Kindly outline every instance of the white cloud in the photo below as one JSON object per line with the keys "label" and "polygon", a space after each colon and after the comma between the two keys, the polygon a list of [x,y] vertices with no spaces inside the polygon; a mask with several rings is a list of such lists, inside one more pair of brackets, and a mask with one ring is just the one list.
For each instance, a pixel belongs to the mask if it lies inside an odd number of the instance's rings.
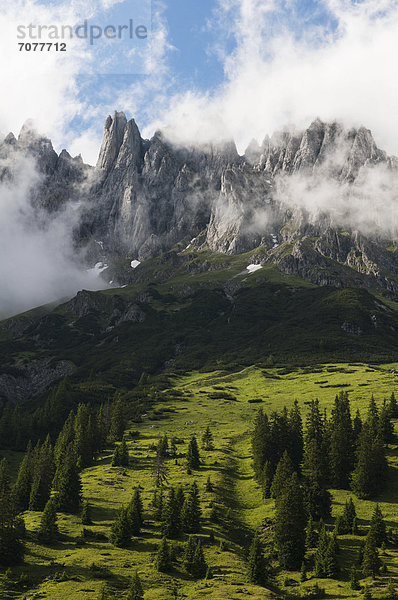
{"label": "white cloud", "polygon": [[220,0],[218,9],[219,31],[234,36],[235,46],[233,51],[221,51],[222,39],[217,41],[217,53],[224,63],[225,81],[218,89],[205,94],[192,91],[166,98],[161,111],[157,112],[154,126],[171,125],[176,138],[184,142],[204,138],[234,136],[241,151],[253,137],[262,140],[263,136],[290,123],[302,128],[317,116],[327,121],[337,119],[353,126],[365,125],[373,130],[378,144],[391,153],[398,153],[398,81],[395,75],[398,50],[398,3],[393,0],[365,0],[354,4],[348,0],[327,0],[323,4],[328,13],[327,25],[301,23],[292,19],[293,8],[300,15],[300,2],[286,3],[274,3],[261,0]]}

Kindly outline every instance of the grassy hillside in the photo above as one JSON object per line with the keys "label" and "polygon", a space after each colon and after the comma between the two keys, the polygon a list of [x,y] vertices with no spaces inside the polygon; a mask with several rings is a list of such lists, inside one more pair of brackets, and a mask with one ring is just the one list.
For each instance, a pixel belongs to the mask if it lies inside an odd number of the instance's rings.
{"label": "grassy hillside", "polygon": [[[211,373],[195,372],[174,377],[163,402],[162,395],[138,423],[130,423],[129,447],[131,464],[127,469],[111,466],[112,448],[102,454],[95,465],[83,471],[84,495],[93,506],[93,526],[87,527],[96,538],[81,538],[82,526],[78,517],[63,514],[59,516],[61,539],[51,546],[38,545],[35,534],[41,513],[27,512],[25,518],[29,534],[25,564],[1,576],[1,598],[45,598],[49,600],[96,600],[103,582],[107,582],[109,589],[117,599],[125,597],[129,577],[136,568],[142,579],[146,600],[167,600],[171,598],[237,600],[245,596],[257,600],[269,597],[287,598],[315,582],[313,576],[300,587],[284,586],[286,578],[299,582],[299,573],[279,573],[270,590],[246,583],[246,550],[253,533],[267,516],[273,516],[274,500],[262,500],[261,491],[253,478],[251,463],[250,436],[254,416],[260,405],[268,412],[291,405],[297,397],[305,418],[307,402],[318,397],[323,408],[330,408],[336,393],[342,389],[349,391],[353,414],[358,407],[364,414],[372,391],[379,402],[397,388],[398,364],[371,365],[356,363],[339,363],[307,368],[246,367],[235,372],[215,371]],[[177,567],[168,575],[159,574],[152,565],[161,536],[159,524],[154,520],[151,502],[155,486],[151,473],[157,440],[165,433],[180,440],[178,447],[179,458],[168,461],[170,485],[198,482],[203,513],[203,527],[199,536],[203,541],[206,559],[211,569],[211,578],[195,581],[183,571],[180,552],[184,540],[176,542]],[[134,538],[130,549],[117,549],[106,540],[117,509],[130,501],[133,489],[142,487],[146,522],[139,538]],[[329,598],[354,598],[361,594],[351,590],[348,583],[348,572],[363,536],[339,536],[341,580],[320,580]],[[378,498],[388,526],[398,527],[398,445],[394,444],[387,449],[390,469],[388,490]],[[184,456],[189,438],[194,432],[199,438],[208,424],[214,433],[215,450],[209,452],[201,451],[202,467],[190,475],[186,473]],[[398,548],[387,547],[383,561],[388,565],[388,574],[372,583],[370,579],[362,580],[372,584],[374,597],[380,597],[389,577],[398,582]],[[365,533],[375,503],[354,499],[359,519],[359,533]],[[345,501],[350,495],[348,491],[337,490],[333,492],[333,516],[341,513]],[[205,492],[205,484],[209,475],[214,486],[214,492]],[[215,523],[209,518],[215,506],[219,517]],[[19,455],[10,453],[15,468]],[[209,536],[212,530],[215,538],[212,543]],[[22,575],[22,582],[12,584]]]}

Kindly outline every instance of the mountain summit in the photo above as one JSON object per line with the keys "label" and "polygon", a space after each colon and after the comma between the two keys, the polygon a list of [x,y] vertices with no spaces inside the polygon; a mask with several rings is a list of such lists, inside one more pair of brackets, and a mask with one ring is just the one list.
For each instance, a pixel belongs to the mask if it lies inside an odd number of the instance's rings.
{"label": "mountain summit", "polygon": [[[258,262],[275,264],[283,272],[297,275],[319,285],[371,287],[377,285],[395,292],[398,288],[398,264],[397,253],[398,225],[394,221],[398,161],[378,148],[370,131],[364,128],[346,130],[340,123],[325,123],[317,119],[304,131],[282,131],[264,139],[261,145],[253,141],[243,156],[239,155],[233,141],[197,146],[181,147],[170,142],[164,133],[157,131],[150,140],[143,139],[135,121],[128,121],[123,111],[106,118],[103,139],[97,164],[94,168],[83,164],[81,157],[71,158],[64,149],[58,157],[49,140],[37,134],[28,123],[24,126],[17,140],[10,133],[0,146],[0,154],[3,158],[22,151],[36,160],[41,177],[41,184],[34,192],[35,202],[49,212],[60,210],[69,200],[78,197],[83,203],[81,222],[75,236],[77,245],[86,248],[89,260],[94,263],[100,260],[107,264],[120,260],[143,260],[161,254],[180,244],[223,254],[238,254],[258,249]],[[126,279],[116,274],[116,281],[123,283]]]}

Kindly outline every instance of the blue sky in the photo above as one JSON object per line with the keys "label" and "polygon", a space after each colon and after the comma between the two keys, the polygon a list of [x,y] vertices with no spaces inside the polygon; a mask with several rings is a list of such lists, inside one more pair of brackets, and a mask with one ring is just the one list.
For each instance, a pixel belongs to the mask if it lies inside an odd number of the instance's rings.
{"label": "blue sky", "polygon": [[114,110],[124,110],[129,117],[133,116],[147,137],[158,127],[168,127],[168,134],[175,142],[194,143],[233,137],[241,150],[254,137],[260,141],[268,134],[287,125],[302,128],[318,117],[327,120],[338,119],[348,126],[365,125],[372,129],[380,146],[391,152],[398,153],[398,86],[394,77],[398,52],[398,0],[153,0],[152,65],[149,60],[148,41],[125,41],[124,45],[104,39],[93,46],[78,40],[68,41],[68,51],[47,53],[17,52],[15,33],[19,23],[80,23],[86,18],[99,25],[126,23],[132,16],[135,24],[146,20],[145,8],[151,0],[49,0],[3,0],[0,6],[0,53],[8,58],[0,67],[3,87],[8,93],[0,95],[0,134],[17,133],[25,119],[32,118],[39,129],[51,137],[57,150],[67,147],[74,154],[81,152],[88,162],[95,162],[106,116]]}

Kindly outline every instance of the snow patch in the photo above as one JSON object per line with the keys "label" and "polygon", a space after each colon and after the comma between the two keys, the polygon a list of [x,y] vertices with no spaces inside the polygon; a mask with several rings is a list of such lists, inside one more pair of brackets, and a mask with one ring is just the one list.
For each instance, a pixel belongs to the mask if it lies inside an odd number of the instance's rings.
{"label": "snow patch", "polygon": [[102,262],[97,262],[93,268],[87,270],[88,273],[91,273],[97,276],[99,276],[102,272],[108,268],[108,265]]}
{"label": "snow patch", "polygon": [[136,260],[132,260],[130,264],[131,264],[131,268],[135,269],[136,268],[141,264],[141,261]]}
{"label": "snow patch", "polygon": [[251,264],[246,267],[246,269],[250,272],[248,273],[253,273],[257,271],[262,268],[262,265],[256,264]]}

